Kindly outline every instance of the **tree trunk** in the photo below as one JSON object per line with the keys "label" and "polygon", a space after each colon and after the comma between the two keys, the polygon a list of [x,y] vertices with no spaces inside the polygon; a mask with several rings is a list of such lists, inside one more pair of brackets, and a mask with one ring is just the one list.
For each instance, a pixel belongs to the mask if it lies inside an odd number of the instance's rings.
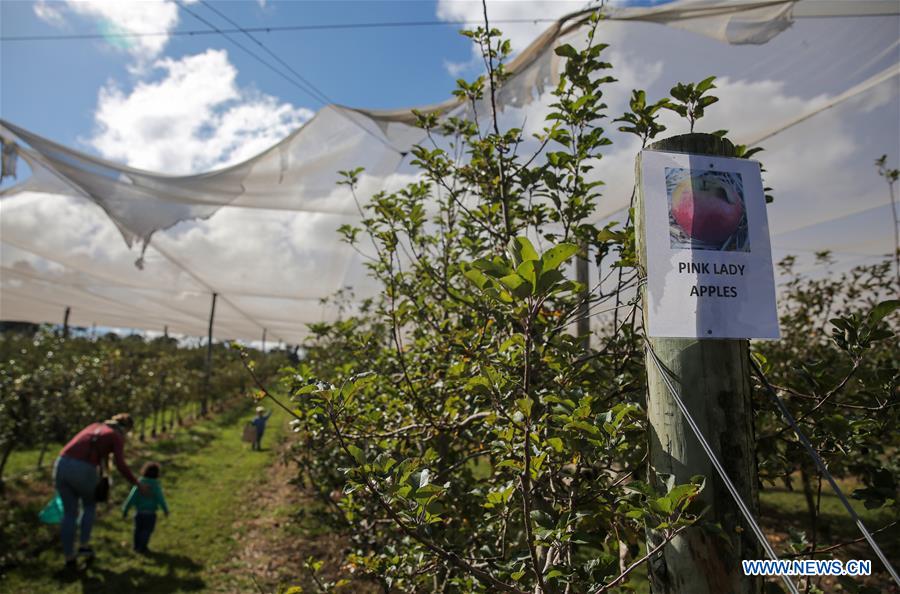
{"label": "tree trunk", "polygon": [[41,450],[40,451],[38,460],[36,465],[36,469],[42,468],[45,455],[48,448],[48,442],[45,438],[42,442]]}
{"label": "tree trunk", "polygon": [[814,490],[811,484],[810,476],[805,466],[801,465],[800,470],[802,487],[807,508],[810,530],[815,531],[816,520],[817,516],[815,496]]}
{"label": "tree trunk", "polygon": [[0,492],[2,492],[3,479],[3,475],[6,464],[11,453],[14,447],[14,440],[10,440],[6,445],[3,454],[1,459],[0,457]]}

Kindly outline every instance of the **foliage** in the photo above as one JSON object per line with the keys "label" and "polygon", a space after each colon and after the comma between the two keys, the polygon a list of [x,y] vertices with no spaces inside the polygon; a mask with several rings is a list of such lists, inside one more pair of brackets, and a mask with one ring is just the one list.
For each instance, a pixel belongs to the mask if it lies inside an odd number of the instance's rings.
{"label": "foliage", "polygon": [[[386,592],[602,592],[627,585],[628,574],[651,556],[637,547],[649,529],[661,535],[661,547],[703,513],[695,502],[705,477],[680,485],[661,475],[658,484],[643,483],[646,456],[645,377],[635,290],[639,283],[632,220],[598,229],[590,222],[603,186],[596,173],[606,144],[604,90],[614,82],[592,27],[584,48],[563,45],[554,50],[565,62],[543,130],[530,140],[520,128],[500,129],[493,95],[508,75],[501,63],[510,51],[497,30],[481,28],[467,33],[483,52],[487,74],[471,83],[459,81],[456,93],[479,118],[417,114],[428,141],[411,151],[421,177],[399,191],[366,197],[360,226],[344,225],[338,232],[363,258],[384,292],[337,322],[312,325],[307,359],[282,375],[299,441],[294,450],[302,484],[316,492],[325,510],[320,519],[353,544],[345,559],[347,573],[366,575]],[[797,416],[838,475],[858,478],[863,486],[855,495],[877,505],[896,505],[896,398],[897,358],[890,326],[892,303],[879,305],[890,288],[884,266],[857,269],[842,280],[795,279],[784,288],[783,341],[763,344],[754,355],[778,386],[797,397]],[[690,130],[717,99],[707,93],[715,88],[712,76],[696,84],[676,84],[669,97],[648,104],[645,91],[632,91],[629,112],[614,120],[646,143],[666,129],[655,120],[663,108],[685,117]],[[794,472],[812,469],[762,392],[755,397],[759,466],[764,479],[790,481]],[[589,289],[571,278],[572,261],[592,255],[611,281]],[[609,313],[592,346],[571,332],[578,317]],[[363,169],[341,172],[343,183],[355,193]],[[762,149],[737,146],[737,156],[748,158]],[[804,552],[817,550],[815,527]],[[339,584],[321,582],[319,591],[341,590]]]}
{"label": "foliage", "polygon": [[711,76],[695,84],[691,83],[677,83],[670,92],[674,101],[667,101],[662,107],[671,110],[688,119],[690,126],[690,132],[693,133],[696,120],[702,118],[705,112],[705,108],[718,101],[717,97],[705,94],[710,90],[716,88],[714,84],[715,77]]}
{"label": "foliage", "polygon": [[[323,520],[352,540],[347,565],[389,591],[530,592],[600,592],[618,586],[643,560],[634,546],[649,528],[669,539],[697,518],[693,502],[703,485],[702,477],[687,484],[648,485],[639,480],[645,461],[644,375],[637,338],[634,290],[637,282],[631,225],[599,229],[590,223],[602,186],[595,170],[609,141],[602,126],[605,87],[614,82],[592,27],[584,48],[562,45],[555,53],[566,61],[543,130],[530,140],[520,128],[500,129],[492,95],[505,77],[502,62],[509,50],[497,31],[480,28],[468,33],[484,53],[487,74],[470,84],[460,80],[456,94],[469,103],[470,112],[491,114],[487,125],[461,117],[418,114],[428,142],[412,151],[421,178],[399,191],[368,196],[360,227],[343,226],[342,238],[365,256],[370,273],[385,289],[352,316],[332,324],[314,324],[308,359],[286,373],[283,381],[296,406],[294,428],[301,438],[294,452],[305,484],[314,488],[328,511]],[[570,332],[581,311],[610,303],[614,326],[597,349],[588,349]],[[570,278],[571,261],[591,255],[616,267],[620,282],[611,290],[591,290]],[[342,171],[344,184],[354,191],[363,170]]]}
{"label": "foliage", "polygon": [[[894,299],[900,288],[891,275],[891,260],[859,266],[842,275],[802,276],[795,273],[796,258],[790,256],[779,263],[782,275],[790,278],[780,299],[782,340],[758,344],[753,355],[768,384],[773,385],[831,473],[851,486],[850,495],[871,510],[882,509],[895,522],[900,516],[900,465],[897,461],[900,441],[896,428],[900,419],[898,392],[900,369],[896,336],[898,300]],[[826,547],[835,526],[831,526],[822,507],[822,494],[831,491],[826,481],[771,402],[764,389],[755,393],[757,449],[760,480],[769,485],[782,484],[791,491],[797,482],[806,504],[806,516],[800,518],[792,540],[793,553],[804,557]],[[828,252],[817,254],[817,264],[828,269],[832,262]],[[806,578],[811,591],[822,584],[820,578]],[[889,538],[880,540],[890,559],[892,546]],[[891,523],[881,526],[869,526],[869,530],[885,530]]]}
{"label": "foliage", "polygon": [[629,124],[618,127],[620,131],[634,134],[642,139],[642,148],[646,146],[648,140],[655,138],[658,134],[667,128],[657,121],[657,112],[669,105],[669,100],[665,98],[648,105],[646,101],[646,92],[642,90],[634,90],[629,105],[631,110],[615,120]]}
{"label": "foliage", "polygon": [[[770,381],[787,401],[790,409],[834,476],[856,478],[862,485],[853,493],[869,507],[893,506],[900,513],[897,495],[900,471],[896,456],[900,443],[896,429],[900,416],[900,403],[897,398],[900,381],[894,312],[900,305],[890,269],[890,261],[861,266],[839,276],[804,277],[794,274],[795,259],[791,256],[780,263],[782,274],[792,277],[781,300],[781,340],[758,344],[755,355]],[[799,471],[809,505],[811,540],[815,540],[817,508],[812,491],[822,479],[797,440],[772,406],[768,405],[765,394],[760,391],[756,423],[761,479],[772,483],[782,480],[790,489],[794,475]],[[827,266],[831,260],[827,252],[818,255],[819,264]]]}

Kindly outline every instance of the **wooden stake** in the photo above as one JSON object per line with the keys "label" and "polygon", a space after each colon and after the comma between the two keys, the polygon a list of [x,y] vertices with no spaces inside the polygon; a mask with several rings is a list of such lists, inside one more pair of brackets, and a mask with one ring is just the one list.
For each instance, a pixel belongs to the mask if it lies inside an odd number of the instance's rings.
{"label": "wooden stake", "polygon": [[202,395],[200,411],[201,416],[205,416],[208,411],[208,402],[212,361],[212,349],[213,327],[216,301],[217,299],[217,293],[213,293],[212,298],[211,309],[208,330],[208,337],[206,361],[206,365],[203,396]]}
{"label": "wooden stake", "polygon": [[[662,475],[674,475],[676,484],[687,483],[693,475],[704,475],[707,481],[698,502],[708,508],[699,525],[690,528],[677,537],[650,561],[648,570],[653,594],[716,594],[726,592],[738,594],[759,594],[763,581],[743,576],[741,560],[763,558],[751,530],[742,520],[739,510],[677,407],[650,355],[646,360],[648,379],[647,411],[649,423],[650,483],[664,494]],[[749,376],[748,341],[683,338],[648,338],[650,344],[665,367],[674,374],[681,397],[744,500],[755,515],[758,511],[757,474]],[[707,134],[688,134],[663,140],[649,146],[651,150],[723,156],[734,156],[734,146],[726,140]],[[645,198],[641,190],[639,155],[637,162],[636,242],[641,268],[647,269],[644,220]],[[648,550],[660,542],[660,534],[649,532]],[[641,289],[644,304],[644,327],[647,329],[646,284]],[[722,530],[712,529],[716,523]]]}
{"label": "wooden stake", "polygon": [[64,318],[63,331],[63,338],[68,338],[69,326],[69,319],[71,310],[71,306],[67,306],[65,310]]}

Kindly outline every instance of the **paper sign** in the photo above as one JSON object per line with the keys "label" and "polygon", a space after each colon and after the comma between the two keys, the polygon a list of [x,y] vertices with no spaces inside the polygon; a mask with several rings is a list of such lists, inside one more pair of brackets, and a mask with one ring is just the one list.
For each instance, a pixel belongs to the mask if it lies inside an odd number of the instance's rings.
{"label": "paper sign", "polygon": [[641,179],[644,202],[644,222],[647,263],[647,301],[648,336],[656,337],[737,338],[779,338],[773,269],[766,209],[759,164],[752,160],[646,150],[641,153]]}

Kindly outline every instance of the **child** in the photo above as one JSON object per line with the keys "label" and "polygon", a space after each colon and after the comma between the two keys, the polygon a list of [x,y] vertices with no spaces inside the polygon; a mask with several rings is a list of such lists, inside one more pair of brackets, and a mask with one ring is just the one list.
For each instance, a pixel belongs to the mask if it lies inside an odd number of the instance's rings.
{"label": "child", "polygon": [[256,408],[257,416],[250,422],[256,427],[256,438],[253,443],[252,448],[254,450],[261,450],[261,442],[267,423],[272,414],[271,410],[267,415],[263,406],[260,406]]}
{"label": "child", "polygon": [[156,508],[161,508],[168,518],[169,512],[159,481],[160,469],[159,463],[149,462],[143,466],[139,483],[148,485],[150,489],[150,496],[144,496],[137,487],[133,487],[123,506],[123,518],[127,518],[128,512],[133,505],[136,509],[134,524],[134,540],[133,545],[135,552],[142,554],[149,554],[148,543],[156,524]]}

